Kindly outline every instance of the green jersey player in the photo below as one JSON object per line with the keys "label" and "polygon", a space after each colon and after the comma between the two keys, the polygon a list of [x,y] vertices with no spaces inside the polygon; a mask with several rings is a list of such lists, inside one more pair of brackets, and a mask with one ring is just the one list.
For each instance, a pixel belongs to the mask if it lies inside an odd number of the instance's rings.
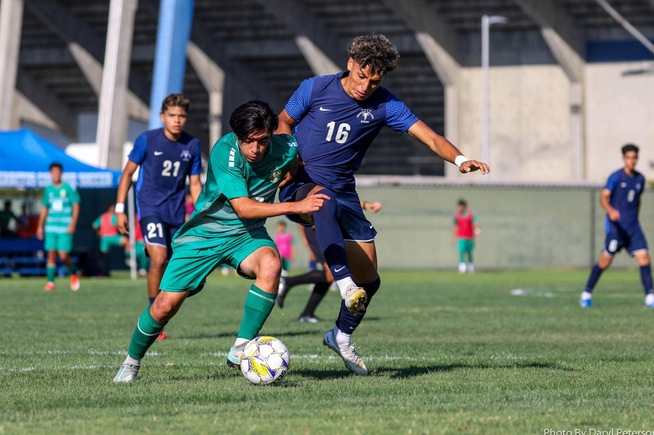
{"label": "green jersey player", "polygon": [[319,211],[327,197],[323,195],[313,195],[300,202],[273,203],[277,188],[290,170],[297,164],[297,146],[293,136],[272,134],[277,126],[277,116],[265,102],[252,101],[237,108],[230,117],[230,125],[233,131],[220,139],[211,152],[206,181],[189,221],[182,226],[173,238],[173,255],[162,279],[160,292],[152,304],[140,316],[133,334],[127,356],[113,382],[130,382],[136,379],[142,358],[187,297],[198,293],[203,289],[208,275],[217,267],[225,264],[233,267],[243,276],[254,280],[247,293],[241,325],[227,359],[227,365],[238,368],[244,345],[257,335],[274,306],[281,269],[280,255],[264,226],[266,218],[291,213]]}
{"label": "green jersey player", "polygon": [[79,209],[80,198],[78,192],[67,183],[62,180],[63,168],[61,164],[55,162],[48,166],[53,183],[44,189],[41,208],[37,230],[37,238],[44,239],[44,249],[47,253],[46,272],[47,276],[46,291],[51,291],[55,289],[56,262],[58,256],[67,268],[70,275],[70,287],[72,291],[78,291],[80,284],[76,267],[70,256],[72,248],[73,235],[75,231],[79,214]]}

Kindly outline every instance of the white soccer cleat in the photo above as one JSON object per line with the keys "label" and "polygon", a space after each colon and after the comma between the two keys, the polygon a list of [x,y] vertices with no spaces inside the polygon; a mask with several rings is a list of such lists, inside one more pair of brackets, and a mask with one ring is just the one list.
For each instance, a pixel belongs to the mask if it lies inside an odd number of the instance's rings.
{"label": "white soccer cleat", "polygon": [[650,308],[654,308],[654,294],[652,293],[650,293],[645,296],[645,306]]}
{"label": "white soccer cleat", "polygon": [[345,294],[344,300],[347,308],[352,314],[357,314],[365,311],[365,305],[367,301],[367,295],[364,289],[353,284],[350,284],[347,288]]}
{"label": "white soccer cleat", "polygon": [[113,380],[114,383],[129,383],[134,381],[137,377],[140,366],[125,362],[121,366],[118,372]]}
{"label": "white soccer cleat", "polygon": [[469,263],[467,266],[467,272],[471,274],[475,273],[474,272],[474,265],[473,263]]}
{"label": "white soccer cleat", "polygon": [[458,267],[459,272],[463,274],[464,273],[465,273],[467,268],[465,263],[460,263]]}
{"label": "white soccer cleat", "polygon": [[323,344],[333,350],[342,358],[347,369],[352,373],[356,375],[363,376],[368,375],[368,370],[365,364],[358,355],[355,347],[351,344],[339,346],[334,335],[333,328],[324,334],[323,340]]}

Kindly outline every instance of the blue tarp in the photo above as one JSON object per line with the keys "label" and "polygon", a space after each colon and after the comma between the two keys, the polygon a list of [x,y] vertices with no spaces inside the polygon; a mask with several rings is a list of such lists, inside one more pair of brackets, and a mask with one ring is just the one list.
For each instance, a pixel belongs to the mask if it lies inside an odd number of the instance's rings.
{"label": "blue tarp", "polygon": [[122,172],[115,170],[97,168],[78,161],[41,137],[26,129],[21,130],[0,132],[0,188],[41,188],[51,184],[51,178],[49,172],[49,165],[53,162],[60,162],[64,168],[63,179],[77,189],[82,188],[116,188]]}

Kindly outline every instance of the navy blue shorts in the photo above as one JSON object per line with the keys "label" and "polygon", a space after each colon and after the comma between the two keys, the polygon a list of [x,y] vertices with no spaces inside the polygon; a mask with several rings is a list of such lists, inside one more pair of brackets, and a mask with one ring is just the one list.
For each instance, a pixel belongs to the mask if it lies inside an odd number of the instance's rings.
{"label": "navy blue shorts", "polygon": [[171,243],[174,235],[180,227],[182,225],[172,225],[166,222],[162,219],[156,216],[142,217],[139,221],[146,245],[151,245],[165,247],[168,251],[168,257],[170,258],[172,254],[172,250]]}
{"label": "navy blue shorts", "polygon": [[640,224],[628,230],[625,229],[617,225],[611,225],[605,241],[604,250],[608,255],[612,256],[614,255],[624,248],[633,256],[637,251],[648,251],[648,245]]}
{"label": "navy blue shorts", "polygon": [[[367,220],[361,207],[359,196],[355,191],[332,191],[332,197],[336,202],[336,208],[337,218],[344,240],[349,241],[372,241],[376,238],[377,233],[372,224]],[[301,182],[291,182],[279,192],[280,201],[284,202],[302,200],[316,184]],[[304,221],[297,215],[285,215],[289,220],[307,226],[313,225]]]}

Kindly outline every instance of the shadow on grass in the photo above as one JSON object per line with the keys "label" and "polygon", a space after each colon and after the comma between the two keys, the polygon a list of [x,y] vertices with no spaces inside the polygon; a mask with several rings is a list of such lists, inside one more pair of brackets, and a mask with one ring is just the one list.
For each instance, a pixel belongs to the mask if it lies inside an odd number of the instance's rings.
{"label": "shadow on grass", "polygon": [[378,367],[370,371],[371,376],[376,376],[389,377],[395,379],[409,378],[428,374],[436,372],[447,372],[460,369],[476,369],[480,370],[495,369],[542,369],[566,371],[574,371],[574,369],[558,364],[535,362],[523,362],[519,363],[499,364],[484,363],[470,364],[451,364],[421,367],[406,367],[404,368]]}

